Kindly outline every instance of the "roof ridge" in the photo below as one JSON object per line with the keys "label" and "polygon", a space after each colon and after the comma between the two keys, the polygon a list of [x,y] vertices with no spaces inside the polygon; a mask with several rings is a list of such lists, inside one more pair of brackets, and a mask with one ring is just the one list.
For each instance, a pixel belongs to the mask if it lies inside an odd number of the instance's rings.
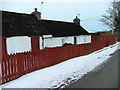
{"label": "roof ridge", "polygon": [[22,15],[20,14],[26,15],[30,15],[32,14],[24,13],[16,12],[10,11],[0,10],[0,11],[8,13],[18,14]]}

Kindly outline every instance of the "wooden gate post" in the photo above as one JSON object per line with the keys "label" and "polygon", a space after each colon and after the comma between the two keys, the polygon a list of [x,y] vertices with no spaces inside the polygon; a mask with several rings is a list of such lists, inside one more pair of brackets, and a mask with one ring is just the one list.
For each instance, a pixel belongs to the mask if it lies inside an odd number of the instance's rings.
{"label": "wooden gate post", "polygon": [[32,51],[35,51],[40,50],[39,37],[40,36],[31,36],[31,45]]}
{"label": "wooden gate post", "polygon": [[2,82],[2,68],[3,56],[7,54],[6,43],[6,37],[0,37],[0,85]]}
{"label": "wooden gate post", "polygon": [[2,37],[0,37],[0,84],[2,84]]}
{"label": "wooden gate post", "polygon": [[2,37],[2,56],[3,56],[7,54],[7,48],[6,41],[6,37]]}

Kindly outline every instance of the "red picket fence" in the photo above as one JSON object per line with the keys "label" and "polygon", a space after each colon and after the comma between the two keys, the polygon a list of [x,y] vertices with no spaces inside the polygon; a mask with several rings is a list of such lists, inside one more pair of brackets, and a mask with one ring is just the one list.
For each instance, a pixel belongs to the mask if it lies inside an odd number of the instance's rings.
{"label": "red picket fence", "polygon": [[111,45],[115,43],[115,40],[113,36],[100,36],[98,37],[92,37],[92,43],[76,45],[73,45],[61,47],[51,48],[47,48],[43,50],[36,51],[30,52],[19,53],[11,55],[7,55],[3,57],[2,58],[2,64],[1,62],[2,70],[2,76],[0,80],[1,82],[1,84],[12,80],[33,71],[37,70],[54,65],[69,59],[76,57],[85,55],[97,50],[101,49],[107,46]]}

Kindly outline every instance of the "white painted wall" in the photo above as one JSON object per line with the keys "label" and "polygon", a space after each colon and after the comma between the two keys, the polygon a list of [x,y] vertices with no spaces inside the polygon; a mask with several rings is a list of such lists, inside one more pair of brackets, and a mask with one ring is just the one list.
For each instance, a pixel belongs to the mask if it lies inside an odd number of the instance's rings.
{"label": "white painted wall", "polygon": [[[43,42],[44,45],[44,49],[46,47],[54,47],[63,46],[64,43],[70,43],[74,44],[74,37],[58,37],[56,38],[43,38],[45,39],[40,38],[40,41],[44,41],[44,44]],[[40,42],[40,47],[42,47],[42,42]],[[43,48],[39,48],[42,49],[43,49]]]}
{"label": "white painted wall", "polygon": [[39,37],[39,40],[40,50],[44,49],[43,45],[43,41],[42,37]]}
{"label": "white painted wall", "polygon": [[63,37],[62,40],[62,44],[69,43],[74,44],[74,37]]}
{"label": "white painted wall", "polygon": [[91,35],[86,35],[85,38],[85,43],[91,43]]}
{"label": "white painted wall", "polygon": [[80,35],[82,36],[76,36],[77,45],[78,44],[83,44],[85,42],[84,38],[86,37],[84,36]]}
{"label": "white painted wall", "polygon": [[[32,50],[31,49],[31,38],[27,36],[18,36],[20,37],[15,37],[7,38],[6,42],[7,44],[7,50],[8,54],[17,53],[28,51]],[[60,37],[54,38],[50,36],[51,37],[46,36],[48,37],[43,39],[42,38],[41,36],[39,40],[40,44],[40,49],[44,49],[46,47],[54,47],[63,46],[64,43],[69,43],[74,44],[74,36],[66,37]],[[91,43],[91,35],[85,35],[87,36],[80,35],[82,36],[76,36],[77,42],[77,44],[90,43]]]}
{"label": "white painted wall", "polygon": [[[68,43],[74,44],[74,36],[69,36],[71,37],[63,37],[51,38],[53,37],[49,38],[44,38],[44,36],[42,40],[42,37],[40,37],[40,49],[42,49],[46,47],[54,47],[63,46],[63,44]],[[76,38],[77,40],[76,39],[77,43],[78,44],[91,43],[91,36],[89,35],[79,35],[81,36],[76,36]],[[42,42],[43,41],[43,44]]]}
{"label": "white painted wall", "polygon": [[44,39],[44,47],[55,47],[62,46],[62,38],[48,38]]}
{"label": "white painted wall", "polygon": [[52,38],[54,36],[50,35],[43,35],[43,38]]}
{"label": "white painted wall", "polygon": [[18,53],[28,51],[32,50],[31,49],[31,38],[27,36],[20,36],[18,37],[13,37],[7,38],[6,42],[7,44],[7,50],[8,54]]}
{"label": "white painted wall", "polygon": [[79,36],[76,36],[77,41],[77,45],[78,44],[91,43],[91,35],[83,35]]}

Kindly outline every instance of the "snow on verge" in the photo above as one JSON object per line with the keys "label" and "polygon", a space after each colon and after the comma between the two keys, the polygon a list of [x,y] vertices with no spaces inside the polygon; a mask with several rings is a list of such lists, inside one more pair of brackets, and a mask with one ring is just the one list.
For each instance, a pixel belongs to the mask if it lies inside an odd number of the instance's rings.
{"label": "snow on verge", "polygon": [[115,44],[92,53],[88,55],[78,57],[71,59],[68,60],[56,65],[50,67],[35,71],[31,73],[25,75],[17,79],[2,85],[1,84],[1,88],[54,88],[61,87],[70,83],[71,82],[75,81],[82,77],[83,75],[88,73],[89,72],[93,70],[98,66],[106,61],[110,56],[110,54],[111,54],[117,50],[118,44],[117,42],[116,44]]}

